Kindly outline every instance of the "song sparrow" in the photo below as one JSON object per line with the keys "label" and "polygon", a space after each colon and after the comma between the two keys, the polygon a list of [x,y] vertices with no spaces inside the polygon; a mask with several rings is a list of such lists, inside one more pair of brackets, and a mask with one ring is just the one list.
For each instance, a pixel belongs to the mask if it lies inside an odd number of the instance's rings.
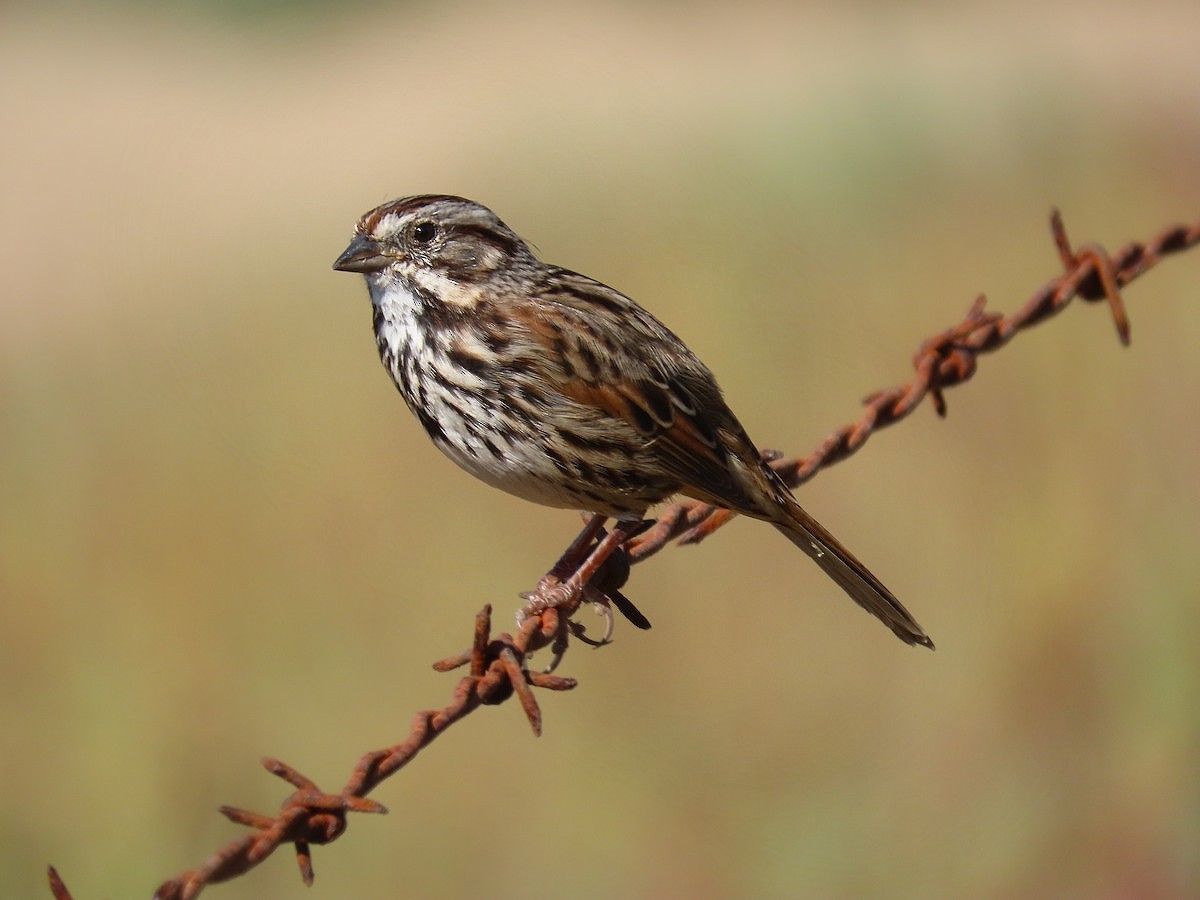
{"label": "song sparrow", "polygon": [[888,589],[801,506],[784,483],[765,462],[724,400],[713,374],[667,327],[631,299],[594,279],[539,261],[523,240],[487,208],[460,197],[425,194],[392,201],[364,214],[334,269],[364,274],[373,306],[374,328],[381,359],[407,403],[436,445],[459,466],[493,486],[544,505],[585,510],[618,520],[572,588],[591,575],[607,553],[633,532],[650,506],[679,493],[771,523],[814,560],[846,593],[907,643],[934,646],[924,631]]}

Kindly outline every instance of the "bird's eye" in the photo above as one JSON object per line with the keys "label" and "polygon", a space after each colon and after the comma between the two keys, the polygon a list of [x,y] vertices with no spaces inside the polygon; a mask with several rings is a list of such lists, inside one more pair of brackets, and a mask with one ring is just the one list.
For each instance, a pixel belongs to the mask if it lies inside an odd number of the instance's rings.
{"label": "bird's eye", "polygon": [[416,224],[412,233],[414,241],[419,244],[428,244],[434,237],[436,233],[436,225],[428,221],[423,221]]}

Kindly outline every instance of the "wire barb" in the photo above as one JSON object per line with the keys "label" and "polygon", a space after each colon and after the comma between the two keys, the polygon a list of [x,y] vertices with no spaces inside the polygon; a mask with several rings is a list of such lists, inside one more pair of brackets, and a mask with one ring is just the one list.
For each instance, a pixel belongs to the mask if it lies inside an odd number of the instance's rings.
{"label": "wire barb", "polygon": [[[163,882],[154,896],[160,900],[193,900],[206,886],[245,874],[285,844],[293,845],[304,884],[313,883],[311,845],[329,843],[345,833],[348,813],[387,813],[386,808],[366,796],[406,765],[445,730],[481,706],[501,704],[516,694],[535,735],[541,733],[542,715],[532,688],[563,691],[576,687],[576,680],[527,669],[528,658],[536,651],[551,647],[554,667],[565,652],[575,624],[571,619],[582,600],[611,602],[639,628],[650,624],[620,591],[629,575],[629,566],[645,560],[678,537],[681,543],[698,543],[732,518],[732,513],[693,500],[668,505],[655,522],[646,524],[586,580],[568,603],[529,609],[515,636],[503,633],[492,636],[491,607],[486,605],[476,616],[470,649],[434,663],[435,671],[446,672],[468,665],[468,673],[459,679],[447,707],[416,713],[409,736],[392,747],[370,752],[359,758],[346,785],[336,794],[323,793],[312,781],[277,759],[263,759],[263,767],[296,788],[275,817],[226,806],[219,811],[231,821],[256,832],[234,839],[198,867]],[[829,435],[810,456],[785,458],[770,451],[763,456],[792,488],[801,485],[822,469],[855,454],[875,431],[906,418],[928,395],[939,417],[946,414],[944,391],[973,377],[981,354],[999,349],[1020,332],[1062,311],[1074,297],[1107,302],[1122,344],[1129,344],[1130,327],[1120,290],[1166,257],[1200,244],[1200,224],[1171,226],[1146,243],[1129,243],[1110,257],[1098,243],[1071,247],[1059,212],[1051,212],[1051,230],[1064,272],[1041,287],[1012,317],[986,311],[984,296],[977,297],[962,322],[922,342],[913,360],[916,376],[907,384],[869,395],[860,418]],[[592,521],[540,583],[534,596],[569,583],[605,535],[598,522]],[[71,895],[53,867],[48,870],[49,885],[56,900],[71,900]]]}

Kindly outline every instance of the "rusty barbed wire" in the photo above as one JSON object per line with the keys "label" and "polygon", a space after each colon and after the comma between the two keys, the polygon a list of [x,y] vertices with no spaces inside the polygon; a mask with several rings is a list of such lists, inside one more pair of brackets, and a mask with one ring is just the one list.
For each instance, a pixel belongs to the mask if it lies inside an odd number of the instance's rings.
{"label": "rusty barbed wire", "polygon": [[[328,794],[296,770],[276,759],[264,758],[261,765],[296,788],[274,817],[227,806],[219,809],[230,820],[255,830],[231,841],[201,864],[164,882],[155,893],[156,900],[193,900],[206,886],[244,875],[285,844],[293,846],[303,882],[313,884],[311,846],[333,842],[346,831],[348,813],[387,813],[386,807],[366,796],[411,761],[449,727],[481,706],[498,705],[516,695],[536,736],[541,734],[542,715],[532,688],[571,690],[576,680],[530,670],[526,664],[532,653],[551,647],[558,662],[571,636],[587,639],[582,626],[571,618],[584,602],[606,608],[610,600],[640,627],[649,626],[620,592],[632,564],[646,560],[676,538],[682,543],[697,543],[725,524],[734,514],[693,500],[667,506],[657,520],[606,562],[580,596],[564,607],[548,609],[525,619],[515,635],[491,633],[491,605],[476,614],[471,649],[433,664],[439,672],[469,666],[468,674],[459,679],[446,708],[417,712],[409,736],[394,746],[368,753],[359,759],[346,785],[336,794]],[[1170,226],[1146,243],[1131,242],[1110,257],[1100,245],[1091,243],[1072,249],[1057,209],[1053,211],[1050,224],[1064,272],[1041,287],[1012,317],[986,311],[984,297],[977,298],[962,322],[922,343],[913,360],[916,376],[907,384],[869,395],[861,418],[829,435],[810,456],[785,458],[775,453],[764,455],[792,488],[811,479],[819,470],[855,454],[875,431],[904,419],[929,396],[939,416],[947,414],[943,391],[974,376],[979,354],[1000,349],[1020,332],[1062,311],[1075,298],[1107,302],[1123,345],[1129,342],[1130,327],[1119,290],[1169,256],[1200,244],[1200,224]],[[580,563],[598,532],[592,529],[586,542],[577,540],[539,584],[554,583]],[[53,866],[47,874],[55,900],[71,900],[71,895]]]}
{"label": "rusty barbed wire", "polygon": [[385,806],[366,797],[369,793],[411,761],[447,728],[482,705],[497,705],[517,694],[535,735],[541,734],[541,713],[531,687],[562,691],[575,687],[576,680],[528,670],[524,663],[528,655],[551,644],[563,623],[575,609],[553,610],[527,619],[515,637],[506,633],[491,637],[491,606],[485,607],[476,617],[472,649],[434,664],[435,670],[448,671],[469,664],[469,674],[458,680],[450,704],[439,710],[425,710],[416,714],[409,737],[394,746],[365,754],[356,764],[348,782],[337,795],[323,792],[315,783],[285,763],[268,757],[260,761],[266,770],[296,787],[275,817],[231,807],[220,807],[220,812],[233,822],[255,829],[256,833],[231,841],[196,869],[186,871],[164,882],[155,893],[156,900],[192,900],[207,886],[245,874],[286,843],[293,846],[303,882],[310,886],[314,879],[310,846],[331,843],[345,832],[349,812],[387,813]]}
{"label": "rusty barbed wire", "polygon": [[[1122,345],[1130,343],[1130,328],[1120,289],[1173,253],[1183,252],[1200,242],[1200,224],[1170,226],[1146,243],[1130,242],[1111,257],[1098,243],[1086,243],[1072,250],[1059,209],[1051,212],[1051,231],[1064,271],[1037,290],[1020,310],[1011,316],[985,311],[985,296],[978,296],[960,323],[924,341],[913,358],[915,377],[905,385],[874,393],[863,400],[866,407],[860,419],[833,432],[807,457],[783,458],[772,452],[767,459],[792,489],[812,479],[821,469],[842,461],[858,451],[874,432],[908,417],[928,395],[939,417],[947,414],[943,390],[967,382],[975,373],[979,355],[1002,348],[1020,332],[1062,311],[1076,296],[1088,302],[1107,301]],[[701,542],[737,514],[695,500],[683,500],[664,509],[653,525],[626,546],[632,564],[650,557],[676,537],[684,544]]]}

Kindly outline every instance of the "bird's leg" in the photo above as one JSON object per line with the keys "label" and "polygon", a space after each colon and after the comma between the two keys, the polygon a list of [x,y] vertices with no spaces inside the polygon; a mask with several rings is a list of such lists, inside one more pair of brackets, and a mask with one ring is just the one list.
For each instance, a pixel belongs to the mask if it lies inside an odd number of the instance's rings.
{"label": "bird's leg", "polygon": [[585,552],[602,528],[607,517],[595,513],[590,515],[584,527],[548,573],[539,580],[537,592],[539,594],[559,584],[580,566],[586,558]]}
{"label": "bird's leg", "polygon": [[595,515],[552,571],[542,579],[536,592],[526,596],[527,602],[520,615],[521,619],[540,613],[547,609],[563,607],[575,603],[582,594],[583,589],[612,553],[643,526],[640,520],[618,520],[612,530],[608,532],[574,570],[566,581],[561,581],[561,575],[568,571],[563,565],[569,556],[579,556],[579,545],[586,546],[599,532],[606,517]]}
{"label": "bird's leg", "polygon": [[566,582],[560,587],[565,590],[567,598],[573,598],[579,594],[609,557],[627,540],[640,529],[642,524],[640,520],[632,520],[628,521],[618,520],[612,529],[600,540],[592,551]]}

